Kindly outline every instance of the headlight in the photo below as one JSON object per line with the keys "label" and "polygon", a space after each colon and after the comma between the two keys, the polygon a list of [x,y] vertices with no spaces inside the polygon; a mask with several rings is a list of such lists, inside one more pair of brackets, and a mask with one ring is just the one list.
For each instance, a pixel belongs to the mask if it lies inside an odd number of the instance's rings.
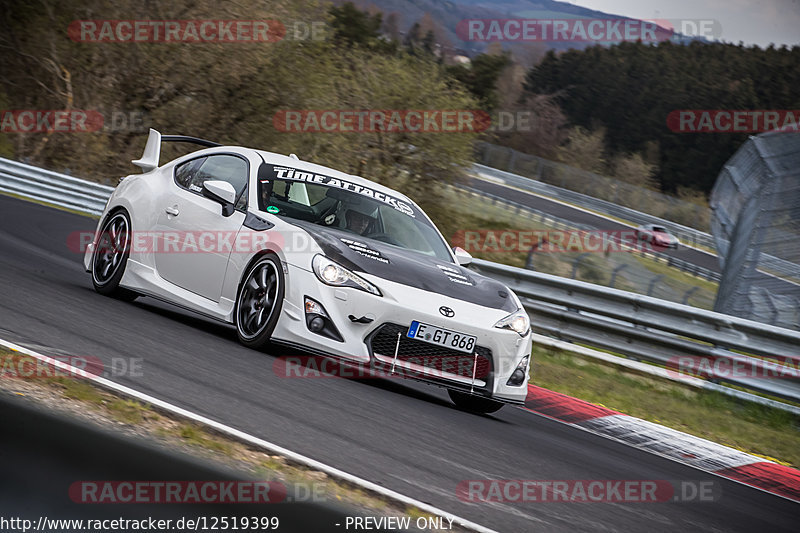
{"label": "headlight", "polygon": [[313,258],[312,265],[313,271],[322,282],[328,285],[357,288],[378,296],[383,296],[378,288],[369,282],[326,257],[318,254]]}
{"label": "headlight", "polygon": [[518,310],[502,319],[495,324],[494,327],[504,329],[510,329],[516,332],[524,338],[530,330],[530,321],[529,317],[524,309],[518,309]]}

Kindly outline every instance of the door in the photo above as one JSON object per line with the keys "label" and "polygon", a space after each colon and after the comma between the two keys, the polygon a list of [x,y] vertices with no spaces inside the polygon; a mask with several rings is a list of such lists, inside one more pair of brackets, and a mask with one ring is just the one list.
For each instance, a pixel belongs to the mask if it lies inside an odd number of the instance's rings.
{"label": "door", "polygon": [[[249,169],[248,161],[239,155],[218,154],[191,160],[176,166],[174,176],[167,193],[162,197],[156,231],[159,246],[155,258],[156,269],[162,278],[176,285],[213,301],[219,301],[226,270],[232,246],[245,218]],[[223,180],[232,184],[237,193],[236,208],[231,216],[223,217],[221,204],[202,195],[203,183],[210,180]]]}

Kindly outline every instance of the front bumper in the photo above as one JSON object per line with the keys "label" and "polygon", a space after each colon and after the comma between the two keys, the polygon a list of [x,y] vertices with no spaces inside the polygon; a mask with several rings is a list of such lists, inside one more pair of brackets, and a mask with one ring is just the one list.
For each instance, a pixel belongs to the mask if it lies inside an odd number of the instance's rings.
{"label": "front bumper", "polygon": [[[382,290],[382,298],[357,289],[332,287],[321,283],[311,271],[286,264],[286,290],[283,311],[273,334],[273,339],[385,371],[393,367],[399,376],[417,379],[511,403],[522,403],[527,395],[527,379],[518,386],[507,385],[508,380],[523,358],[531,353],[531,334],[521,337],[513,331],[494,328],[496,322],[508,315],[508,311],[488,308],[380,279],[364,276]],[[411,322],[415,320],[477,337],[476,348],[472,355],[405,337]],[[307,296],[322,305],[341,336],[341,341],[310,331],[305,317],[304,302]],[[439,306],[447,306],[455,311],[455,317],[447,318],[439,313]],[[368,323],[353,322],[350,317],[368,319]],[[524,375],[529,376],[529,362]]]}

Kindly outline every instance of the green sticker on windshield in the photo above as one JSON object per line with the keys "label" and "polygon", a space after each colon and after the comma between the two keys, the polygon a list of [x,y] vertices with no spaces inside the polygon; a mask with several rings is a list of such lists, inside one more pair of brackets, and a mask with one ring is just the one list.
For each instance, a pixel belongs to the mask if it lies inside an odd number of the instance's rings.
{"label": "green sticker on windshield", "polygon": [[266,209],[267,212],[273,214],[277,214],[281,211],[280,210],[278,207],[274,206],[268,206]]}

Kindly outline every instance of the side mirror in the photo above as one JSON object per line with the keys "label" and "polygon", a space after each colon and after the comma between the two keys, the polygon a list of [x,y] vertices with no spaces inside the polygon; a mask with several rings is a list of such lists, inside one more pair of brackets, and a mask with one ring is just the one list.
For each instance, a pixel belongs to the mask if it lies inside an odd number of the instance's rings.
{"label": "side mirror", "polygon": [[223,206],[222,214],[227,217],[234,213],[234,203],[236,200],[236,192],[232,184],[228,182],[220,180],[211,180],[203,182],[203,196],[218,202]]}
{"label": "side mirror", "polygon": [[471,263],[473,258],[469,252],[460,247],[454,247],[453,251],[457,261],[460,266],[466,266]]}

